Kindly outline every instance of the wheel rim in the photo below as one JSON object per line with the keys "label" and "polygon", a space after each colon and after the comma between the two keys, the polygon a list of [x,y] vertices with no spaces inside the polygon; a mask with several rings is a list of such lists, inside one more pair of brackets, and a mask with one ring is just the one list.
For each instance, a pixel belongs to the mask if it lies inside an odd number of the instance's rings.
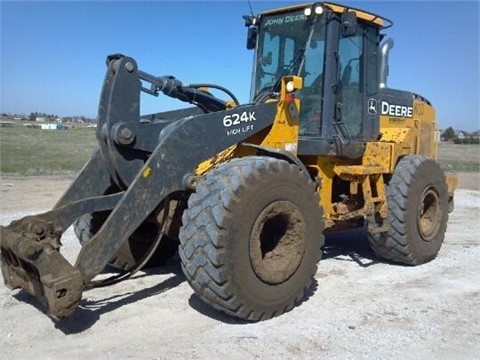
{"label": "wheel rim", "polygon": [[250,239],[250,260],[253,269],[258,278],[264,282],[271,284],[278,284],[287,280],[295,273],[301,262],[305,251],[305,219],[296,205],[288,201],[277,201],[267,206],[260,214],[257,218],[253,227]]}
{"label": "wheel rim", "polygon": [[419,232],[423,240],[428,242],[433,240],[436,236],[440,227],[442,212],[440,199],[438,194],[433,187],[429,187],[422,192],[419,203],[417,224]]}

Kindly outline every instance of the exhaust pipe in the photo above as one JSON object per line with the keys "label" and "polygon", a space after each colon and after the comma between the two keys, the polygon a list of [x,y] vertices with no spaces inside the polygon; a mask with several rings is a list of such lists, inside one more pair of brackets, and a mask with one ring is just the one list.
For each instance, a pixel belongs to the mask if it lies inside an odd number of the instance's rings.
{"label": "exhaust pipe", "polygon": [[387,80],[389,73],[388,57],[389,51],[393,48],[394,44],[394,40],[391,38],[389,38],[381,45],[380,50],[380,69],[379,73],[380,75],[380,79],[379,88],[386,88],[387,86]]}

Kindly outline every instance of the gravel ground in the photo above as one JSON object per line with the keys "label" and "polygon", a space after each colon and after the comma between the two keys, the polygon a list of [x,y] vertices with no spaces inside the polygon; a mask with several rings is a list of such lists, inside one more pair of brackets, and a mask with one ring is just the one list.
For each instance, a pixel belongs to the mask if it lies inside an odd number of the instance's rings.
{"label": "gravel ground", "polygon": [[[461,179],[460,185],[467,187],[456,191],[456,209],[450,216],[445,242],[437,258],[430,263],[417,267],[406,267],[379,262],[371,252],[362,233],[354,231],[329,236],[316,278],[316,285],[307,300],[293,310],[277,318],[259,323],[248,323],[222,315],[204,304],[196,297],[183,276],[177,258],[172,259],[166,266],[139,273],[133,278],[116,285],[85,292],[80,308],[74,316],[61,322],[54,322],[40,311],[34,299],[19,290],[12,292],[0,284],[1,323],[0,359],[44,358],[48,359],[125,358],[167,359],[176,358],[225,359],[279,358],[342,359],[480,359],[480,250],[479,243],[480,194],[477,173],[472,179]],[[14,219],[50,209],[72,179],[39,177],[26,179],[2,178],[0,224],[5,225]],[[72,262],[79,250],[73,231],[69,229],[64,235],[62,251]]]}

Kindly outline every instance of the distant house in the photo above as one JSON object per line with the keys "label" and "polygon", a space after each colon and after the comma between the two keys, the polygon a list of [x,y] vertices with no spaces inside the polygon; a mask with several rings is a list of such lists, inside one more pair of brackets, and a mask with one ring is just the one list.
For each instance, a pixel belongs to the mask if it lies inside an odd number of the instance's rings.
{"label": "distant house", "polygon": [[463,140],[469,137],[470,135],[469,133],[463,130],[456,130],[455,133],[456,138],[460,140]]}
{"label": "distant house", "polygon": [[[38,124],[34,123],[27,123],[29,124],[24,124],[25,127],[30,128],[45,130],[55,130],[59,129],[59,125],[63,125],[62,124],[50,123],[42,123]],[[64,128],[60,129],[63,130],[63,129]]]}
{"label": "distant house", "polygon": [[0,122],[0,127],[14,127],[16,124],[16,122],[14,121],[3,120],[1,121]]}
{"label": "distant house", "polygon": [[477,131],[470,133],[470,136],[475,139],[480,139],[480,130],[477,130]]}
{"label": "distant house", "polygon": [[42,130],[56,130],[57,128],[57,124],[55,123],[47,123],[45,124],[40,124]]}

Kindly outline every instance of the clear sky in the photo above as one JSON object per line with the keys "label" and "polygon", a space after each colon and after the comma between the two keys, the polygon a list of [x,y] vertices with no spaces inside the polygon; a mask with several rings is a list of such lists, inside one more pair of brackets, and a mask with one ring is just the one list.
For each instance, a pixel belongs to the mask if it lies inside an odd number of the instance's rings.
{"label": "clear sky", "polygon": [[[123,53],[136,59],[141,69],[155,75],[173,75],[185,83],[209,82],[228,87],[244,103],[249,99],[252,52],[245,49],[246,30],[241,16],[250,12],[247,0],[231,1],[80,1],[22,2],[1,0],[1,83],[0,112],[28,114],[37,111],[61,116],[74,115],[96,116],[99,96],[106,68],[105,57],[112,53]],[[395,46],[390,55],[390,75],[388,83],[390,87],[417,92],[430,100],[436,108],[441,128],[452,127],[471,131],[480,129],[480,91],[479,29],[480,7],[478,1],[347,1],[337,0],[336,2],[365,9],[393,20],[394,27],[386,30],[387,35],[395,39]],[[163,96],[156,98],[142,97],[142,113],[156,112],[185,106],[185,104]],[[254,13],[268,9],[308,1],[261,1],[251,0]]]}

